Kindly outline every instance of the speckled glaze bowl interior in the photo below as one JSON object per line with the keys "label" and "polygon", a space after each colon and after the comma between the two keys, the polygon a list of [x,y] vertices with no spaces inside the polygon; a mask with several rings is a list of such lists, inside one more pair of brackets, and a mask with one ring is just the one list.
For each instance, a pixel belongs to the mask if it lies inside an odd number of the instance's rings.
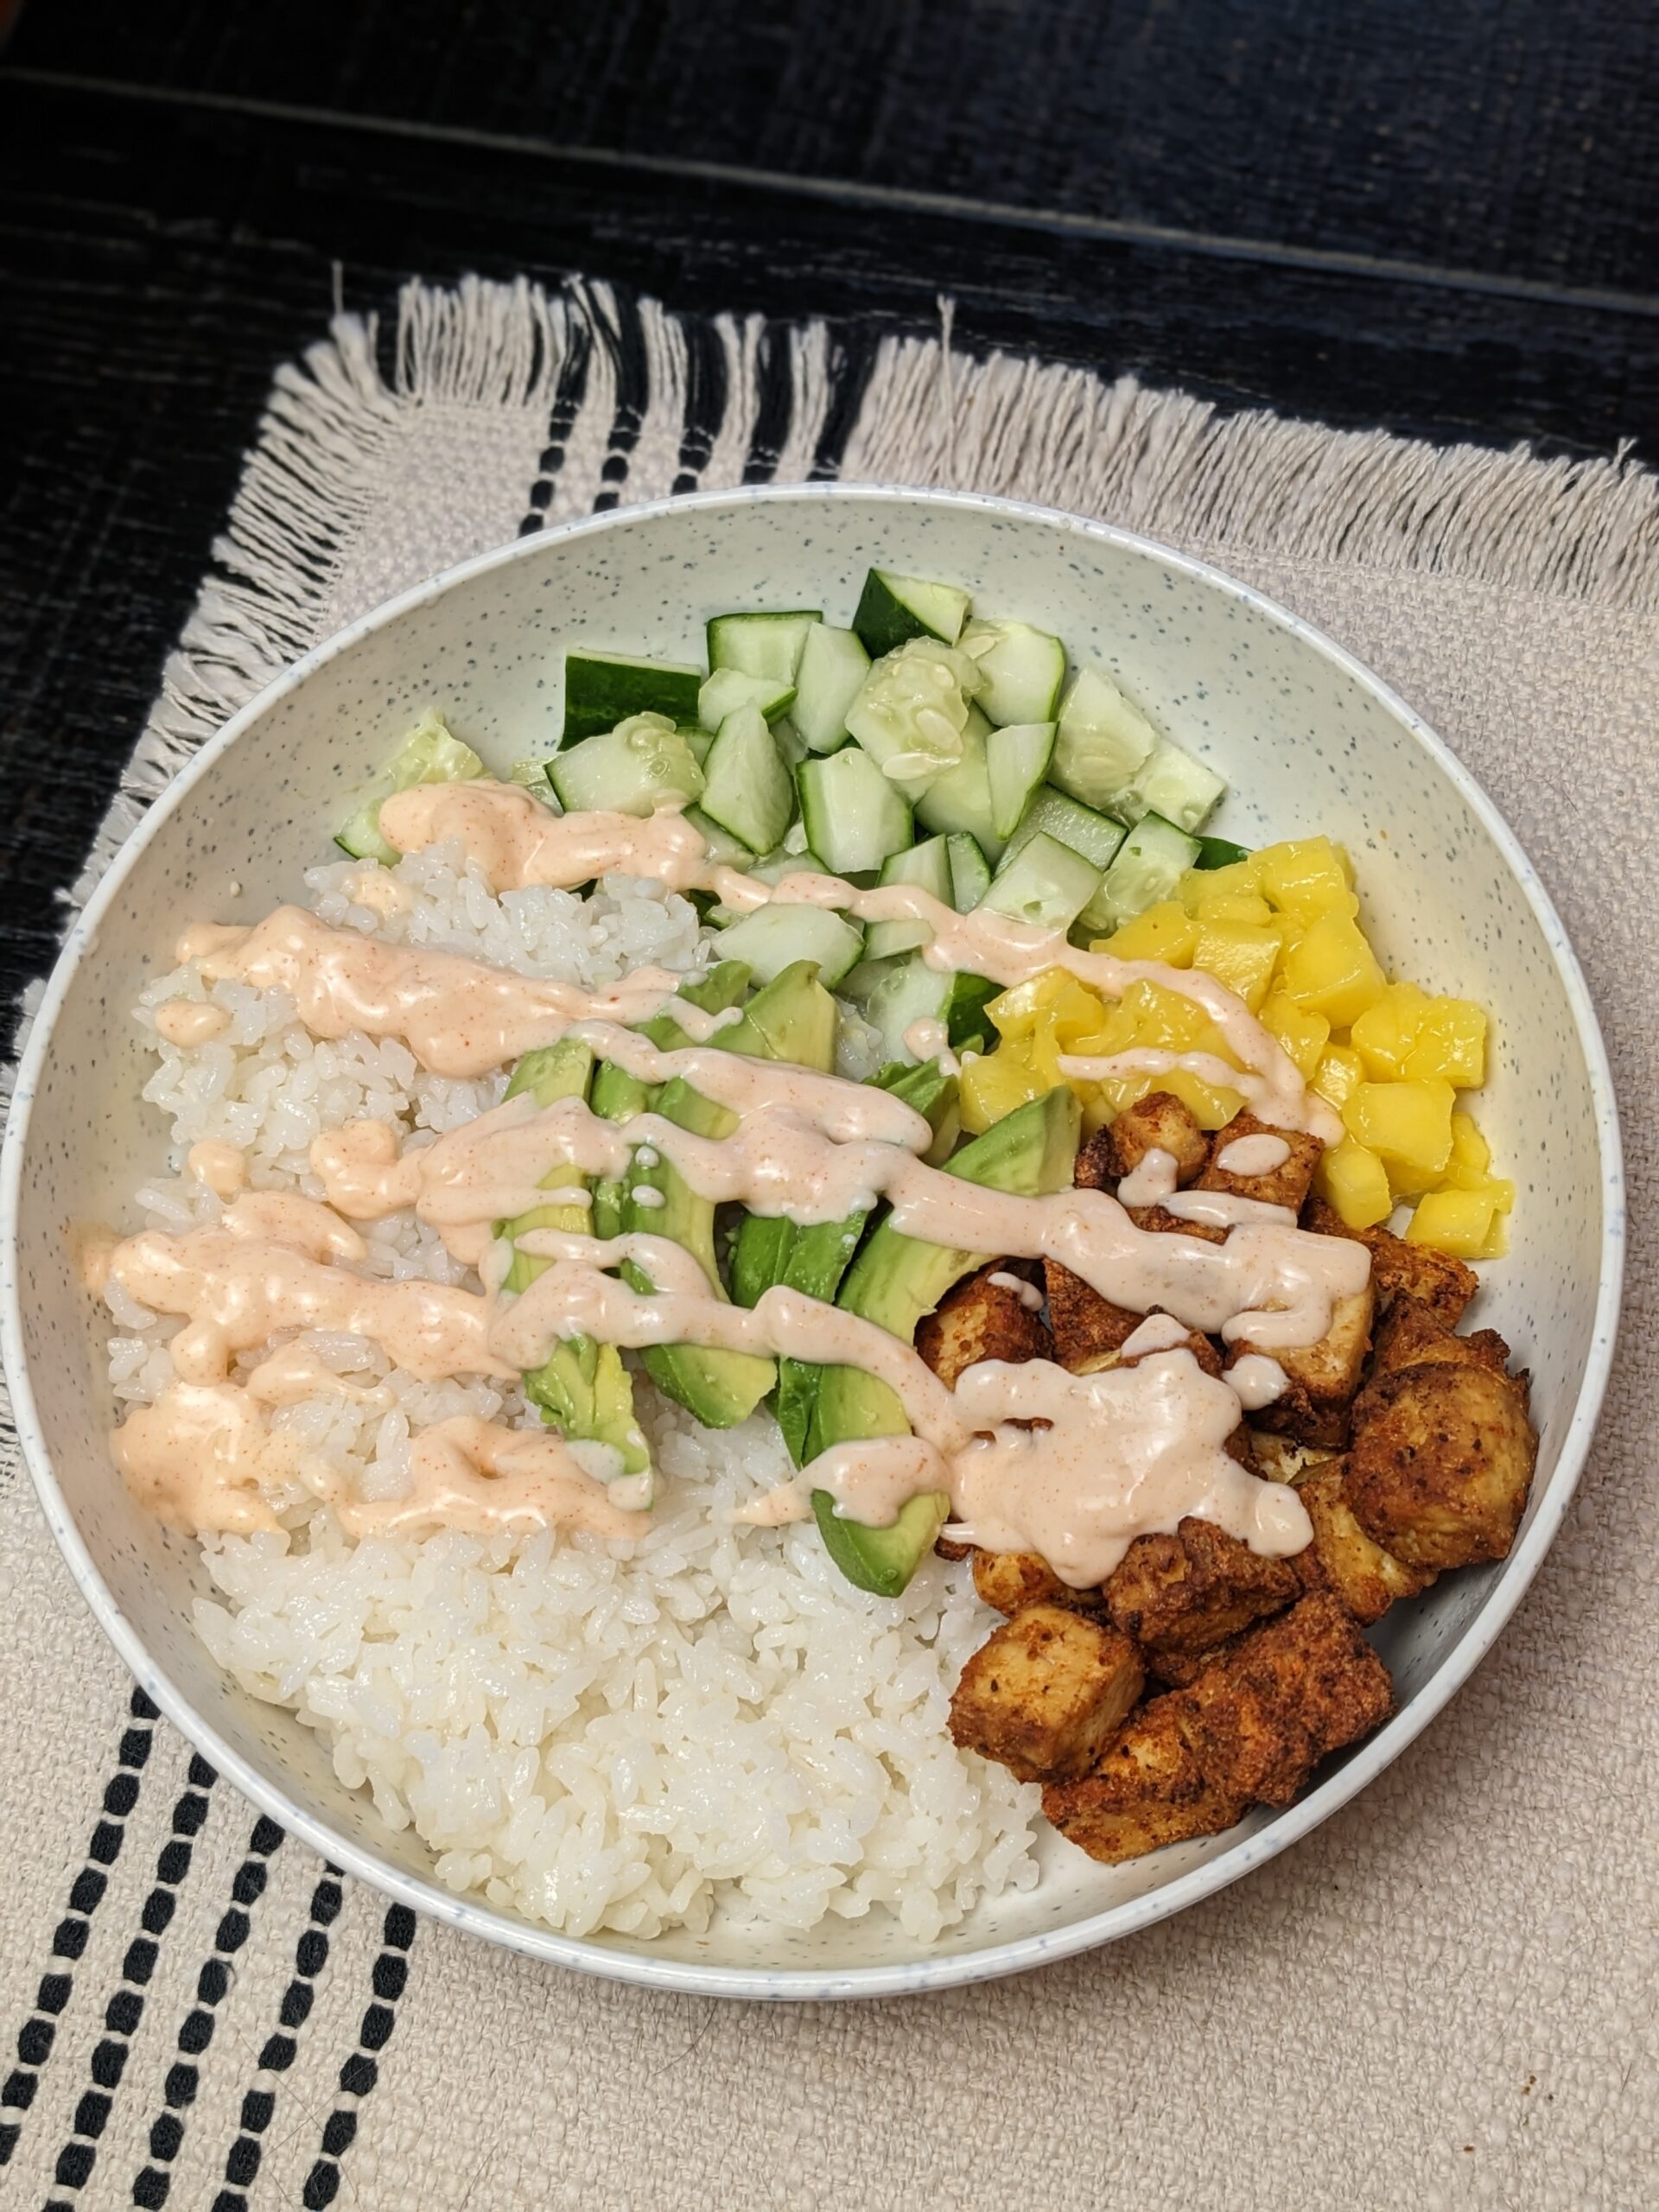
{"label": "speckled glaze bowl interior", "polygon": [[[1108,528],[995,499],[855,486],[749,489],[611,514],[505,548],[408,594],[309,655],[233,720],[149,814],[68,940],[29,1046],[4,1162],[3,1344],[22,1438],[43,1508],[86,1598],[133,1673],[203,1753],[283,1825],[362,1878],[449,1922],[556,1962],[630,1980],[741,1997],[835,1997],[930,1989],[1009,1972],[1116,1938],[1217,1890],[1307,1832],[1396,1756],[1468,1675],[1515,1606],[1560,1522],[1599,1408],[1616,1323],[1623,1231],[1617,1124],[1604,1052],[1578,965],[1551,906],[1514,838],[1450,753],[1401,702],[1325,638],[1206,566]],[[138,1096],[148,1068],[128,1009],[188,916],[251,919],[302,889],[302,874],[411,721],[435,703],[494,766],[550,748],[560,725],[561,652],[569,640],[700,658],[703,617],[732,605],[819,605],[846,620],[869,563],[966,582],[986,609],[1035,621],[1110,669],[1158,721],[1216,763],[1232,785],[1218,827],[1245,842],[1322,830],[1352,849],[1376,941],[1404,973],[1481,1000],[1495,1015],[1496,1055],[1480,1117],[1518,1192],[1513,1255],[1488,1270],[1476,1318],[1500,1328],[1531,1370],[1542,1450],[1524,1530],[1507,1562],[1450,1577],[1375,1632],[1399,1692],[1399,1713],[1288,1810],[1114,1871],[1046,1836],[1038,1889],[988,1906],[925,1950],[880,1920],[835,1921],[794,1940],[722,1923],[701,1936],[572,1941],[439,1888],[424,1848],[338,1783],[315,1737],[225,1681],[190,1628],[192,1600],[208,1588],[193,1544],[167,1534],[129,1501],[105,1450],[111,1415],[93,1306],[73,1275],[64,1231],[73,1219],[132,1223],[131,1191],[162,1159],[163,1129]]]}

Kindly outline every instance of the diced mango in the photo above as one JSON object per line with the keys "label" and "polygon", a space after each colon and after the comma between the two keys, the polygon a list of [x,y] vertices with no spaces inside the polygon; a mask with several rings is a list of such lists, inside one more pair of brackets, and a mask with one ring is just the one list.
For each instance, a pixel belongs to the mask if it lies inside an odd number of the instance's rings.
{"label": "diced mango", "polygon": [[[1257,893],[1248,890],[1226,890],[1198,894],[1198,919],[1202,922],[1236,923],[1255,927],[1265,927],[1274,921],[1274,908]],[[1214,875],[1205,878],[1213,883]]]}
{"label": "diced mango", "polygon": [[1258,855],[1253,853],[1242,861],[1216,870],[1189,869],[1180,879],[1177,891],[1185,910],[1195,918],[1206,906],[1234,896],[1253,894],[1259,892]]}
{"label": "diced mango", "polygon": [[1478,1088],[1484,1082],[1487,1019],[1484,1010],[1473,1001],[1451,997],[1439,997],[1428,1000],[1414,1046],[1404,1063],[1402,1072],[1410,1077],[1438,1077],[1460,1088]]}
{"label": "diced mango", "polygon": [[1064,1011],[1083,1011],[1086,1026],[1096,1026],[1101,1019],[1102,1002],[1063,967],[1055,966],[1002,993],[990,1001],[986,1011],[1003,1038],[1023,1038],[1040,1023],[1046,1026]]}
{"label": "diced mango", "polygon": [[1472,1116],[1460,1110],[1454,1111],[1452,1119],[1452,1166],[1483,1173],[1491,1165],[1491,1149]]}
{"label": "diced mango", "polygon": [[1092,941],[1090,950],[1128,961],[1156,960],[1173,966],[1191,965],[1196,930],[1192,918],[1178,899],[1160,902],[1123,925],[1109,938]]}
{"label": "diced mango", "polygon": [[1364,1065],[1358,1054],[1347,1047],[1337,1044],[1329,1047],[1318,1060],[1311,1084],[1315,1092],[1338,1110],[1355,1090],[1365,1078]]}
{"label": "diced mango", "polygon": [[1508,1224],[1506,1217],[1501,1211],[1494,1214],[1491,1233],[1485,1244],[1477,1256],[1484,1260],[1501,1258],[1507,1254],[1509,1248]]}
{"label": "diced mango", "polygon": [[1312,1081],[1330,1035],[1330,1024],[1325,1016],[1300,1007],[1281,990],[1274,990],[1259,1008],[1259,1019],[1281,1045],[1306,1081]]}
{"label": "diced mango", "polygon": [[1192,956],[1193,966],[1215,976],[1236,994],[1253,1012],[1259,1008],[1266,997],[1281,950],[1281,935],[1278,929],[1214,919],[1207,910],[1198,919]]}
{"label": "diced mango", "polygon": [[1178,1068],[1147,1080],[1141,1092],[1154,1088],[1170,1092],[1186,1104],[1203,1129],[1212,1131],[1224,1127],[1240,1110],[1243,1103],[1241,1094],[1230,1088],[1209,1083],[1188,1071]]}
{"label": "diced mango", "polygon": [[1260,849],[1252,856],[1257,868],[1257,886],[1278,909],[1306,922],[1332,909],[1350,917],[1356,910],[1352,899],[1353,868],[1347,854],[1325,836],[1287,841]]}
{"label": "diced mango", "polygon": [[1426,1012],[1433,1001],[1414,983],[1395,982],[1389,985],[1351,1024],[1349,1042],[1364,1062],[1368,1075],[1374,1080],[1388,1080],[1405,1076],[1407,1061],[1420,1039]]}
{"label": "diced mango", "polygon": [[1281,984],[1287,995],[1307,1010],[1324,1014],[1335,1028],[1350,1025],[1384,993],[1386,980],[1365,937],[1351,916],[1334,909],[1320,914],[1285,952],[1281,964]]}
{"label": "diced mango", "polygon": [[1387,1220],[1395,1203],[1382,1160],[1350,1136],[1324,1152],[1315,1173],[1315,1188],[1350,1228],[1363,1229]]}
{"label": "diced mango", "polygon": [[1441,1190],[1428,1192],[1420,1201],[1405,1231],[1407,1242],[1427,1245],[1462,1259],[1482,1257],[1491,1237],[1496,1210],[1491,1195],[1473,1192]]}
{"label": "diced mango", "polygon": [[971,1135],[980,1134],[1020,1104],[1045,1094],[1052,1085],[1034,1071],[1023,1056],[1004,1046],[988,1055],[963,1059],[959,1084],[959,1105],[963,1128]]}
{"label": "diced mango", "polygon": [[1203,1009],[1185,996],[1153,983],[1142,982],[1133,984],[1121,1002],[1119,1012],[1132,1025],[1133,1042],[1137,1046],[1181,1051],[1192,1050],[1208,1020]]}
{"label": "diced mango", "polygon": [[1451,1116],[1455,1095],[1449,1084],[1435,1079],[1386,1083],[1360,1082],[1340,1108],[1350,1135],[1382,1157],[1386,1165],[1436,1179],[1444,1172],[1452,1153]]}

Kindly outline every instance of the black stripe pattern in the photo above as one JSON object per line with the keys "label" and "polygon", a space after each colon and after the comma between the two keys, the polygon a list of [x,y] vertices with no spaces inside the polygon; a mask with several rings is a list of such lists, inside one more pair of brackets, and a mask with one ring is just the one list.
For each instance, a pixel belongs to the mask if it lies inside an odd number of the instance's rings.
{"label": "black stripe pattern", "polygon": [[[93,2085],[78,2101],[71,2133],[60,2151],[54,2171],[58,2187],[73,2191],[84,2188],[97,2164],[97,2141],[105,2125],[145,2008],[144,1991],[155,1973],[162,1940],[176,1911],[179,1890],[191,1870],[194,1840],[206,1821],[216,1772],[200,1755],[192,1755],[188,1772],[189,1785],[174,1805],[169,1836],[157,1857],[155,1879],[140,1910],[142,1934],[130,1944],[122,1966],[122,1981],[105,2009],[105,2034],[91,2054],[90,2070]],[[46,2212],[71,2212],[66,2200],[48,2199]]]}
{"label": "black stripe pattern", "polygon": [[618,507],[644,424],[650,397],[649,363],[638,297],[630,292],[614,294],[614,314],[606,313],[602,301],[589,296],[590,306],[599,339],[613,359],[617,397],[593,512],[598,514]]}
{"label": "black stripe pattern", "polygon": [[530,535],[543,528],[564,461],[567,443],[586,395],[593,343],[585,325],[573,325],[569,348],[559,372],[550,410],[546,444],[540,457],[537,475],[528,494],[528,511],[519,524],[518,535]]}
{"label": "black stripe pattern", "polygon": [[284,1840],[282,1828],[262,1815],[251,1832],[248,1850],[232,1881],[232,1904],[219,1921],[212,1953],[199,1972],[195,2003],[183,2018],[177,2035],[178,2058],[168,2072],[163,2088],[165,2109],[152,2123],[149,2139],[150,2160],[134,2178],[131,2201],[144,2212],[155,2212],[166,2202],[173,2178],[168,2170],[176,2159],[185,2137],[185,2114],[196,2098],[200,2083],[199,2058],[208,2049],[215,2030],[215,2011],[232,1986],[232,1960],[246,1942],[251,1928],[251,1912],[267,1887],[269,1860]]}
{"label": "black stripe pattern", "polygon": [[[101,1815],[88,1841],[86,1861],[71,1886],[68,1910],[54,1934],[52,1960],[74,1962],[83,1955],[89,1936],[91,1920],[109,1888],[108,1871],[120,1853],[127,1821],[139,1801],[141,1774],[150,1756],[158,1709],[141,1689],[134,1688],[128,1709],[136,1725],[124,1730],[117,1756],[117,1771],[104,1789]],[[49,1965],[38,1985],[35,2011],[17,2034],[17,2063],[0,2091],[0,2111],[22,2113],[30,2108],[56,2038],[56,2022],[69,2003],[73,1979],[68,1971]],[[0,2120],[0,2169],[10,2161],[22,2133],[21,2120]]]}
{"label": "black stripe pattern", "polygon": [[395,1904],[385,1914],[383,1946],[372,1973],[372,1999],[365,2009],[359,2031],[358,2047],[341,2067],[339,2081],[340,2097],[323,2128],[319,2154],[307,2177],[300,2200],[308,2212],[320,2212],[333,2202],[340,2187],[340,2162],[356,2138],[360,2104],[378,2083],[379,2067],[376,2056],[389,2042],[396,2024],[396,2006],[407,1981],[407,1955],[414,1942],[416,1923],[412,1910]]}
{"label": "black stripe pattern", "polygon": [[329,1930],[343,1906],[340,1870],[329,1864],[312,1894],[308,1922],[296,1943],[293,1974],[280,2002],[277,2028],[267,2039],[259,2056],[258,2071],[241,2102],[238,2132],[226,2158],[225,2184],[213,2201],[213,2212],[247,2212],[247,2194],[258,2176],[264,2155],[263,2141],[275,2113],[283,2075],[294,2066],[299,2046],[298,2037],[313,2009],[316,1981],[328,1961]]}

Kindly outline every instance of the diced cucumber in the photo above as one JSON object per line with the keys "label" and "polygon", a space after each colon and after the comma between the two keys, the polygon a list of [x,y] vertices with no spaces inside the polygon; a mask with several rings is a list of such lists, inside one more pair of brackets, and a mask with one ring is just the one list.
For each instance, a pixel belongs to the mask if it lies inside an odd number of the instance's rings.
{"label": "diced cucumber", "polygon": [[828,757],[814,757],[803,761],[797,772],[804,823],[810,851],[832,872],[843,874],[878,869],[889,856],[910,847],[913,833],[911,809],[877,765],[861,749],[850,747]]}
{"label": "diced cucumber", "polygon": [[977,702],[993,724],[1000,727],[1054,721],[1065,678],[1067,656],[1060,639],[1020,622],[976,620],[964,627],[958,643],[976,660],[986,683]]}
{"label": "diced cucumber", "polygon": [[769,852],[778,846],[788,828],[794,804],[794,785],[760,709],[753,703],[738,706],[721,722],[704,762],[702,810],[758,854]]}
{"label": "diced cucumber", "polygon": [[[964,727],[972,719],[971,696],[979,681],[977,668],[968,657],[933,638],[915,638],[875,663],[845,714],[849,732],[902,792],[913,802],[936,778],[964,759]],[[977,721],[982,734],[990,727],[981,716]]]}
{"label": "diced cucumber", "polygon": [[1075,677],[1061,704],[1050,779],[1083,804],[1098,809],[1111,807],[1157,747],[1158,732],[1108,677],[1096,669],[1084,667]]}
{"label": "diced cucumber", "polygon": [[696,722],[702,671],[692,665],[575,647],[567,650],[564,669],[564,721],[560,743],[562,748],[614,728],[623,721],[643,713],[660,714],[677,724]]}
{"label": "diced cucumber", "polygon": [[1246,861],[1250,855],[1250,849],[1222,837],[1209,836],[1198,837],[1198,853],[1193,865],[1197,869],[1212,871]]}
{"label": "diced cucumber", "polygon": [[846,713],[869,671],[871,658],[854,631],[817,622],[807,631],[799,661],[791,717],[805,745],[812,753],[830,753],[838,748],[847,735]]}
{"label": "diced cucumber", "polygon": [[1085,928],[1110,931],[1158,902],[1171,897],[1181,875],[1193,864],[1198,850],[1198,840],[1157,815],[1149,813],[1129,830],[1120,850],[1101,882],[1099,892],[1079,918]]}
{"label": "diced cucumber", "polygon": [[1121,823],[1083,804],[1047,785],[1036,792],[1009,843],[1007,857],[1029,838],[1041,832],[1067,845],[1103,872],[1109,867],[1122,844],[1126,832]]}
{"label": "diced cucumber", "polygon": [[1009,838],[1019,825],[1033,793],[1044,781],[1054,747],[1057,724],[1049,721],[993,727],[986,742],[993,824],[999,837]]}
{"label": "diced cucumber", "polygon": [[[945,838],[937,836],[892,855],[883,863],[879,881],[883,886],[899,883],[918,886],[949,907],[952,903],[950,862]],[[925,922],[905,919],[891,919],[874,923],[866,931],[865,953],[868,959],[882,959],[914,950],[929,942],[933,933]]]}
{"label": "diced cucumber", "polygon": [[982,904],[983,909],[1052,930],[1066,931],[1096,893],[1103,880],[1102,873],[1069,848],[1046,834],[1040,831],[1023,843],[1016,854],[1004,861]]}
{"label": "diced cucumber", "polygon": [[812,626],[822,620],[821,610],[793,610],[785,612],[731,613],[710,618],[706,627],[710,671],[734,670],[794,687],[806,635]]}
{"label": "diced cucumber", "polygon": [[863,931],[844,916],[831,910],[804,905],[773,905],[759,909],[727,927],[720,942],[722,954],[747,963],[759,983],[769,982],[796,962],[805,961],[817,964],[822,983],[832,988],[859,962],[863,948]]}
{"label": "diced cucumber", "polygon": [[906,1033],[919,1020],[943,1022],[950,1047],[983,1049],[995,1035],[984,1008],[1000,988],[987,979],[969,974],[933,970],[918,954],[901,962],[880,979],[864,1006],[865,1017],[879,1032],[890,1058],[914,1063],[919,1057],[906,1042]]}
{"label": "diced cucumber", "polygon": [[555,804],[547,777],[547,763],[544,759],[518,759],[510,764],[506,780],[530,789],[550,804]]}
{"label": "diced cucumber", "polygon": [[[474,750],[452,736],[437,710],[432,709],[408,734],[389,768],[390,789],[397,792],[419,785],[461,782],[480,779],[488,773],[484,762]],[[403,856],[379,832],[378,820],[384,790],[359,806],[334,837],[335,843],[353,858],[375,860],[384,865],[395,865]]]}
{"label": "diced cucumber", "polygon": [[704,766],[714,740],[713,734],[698,726],[682,726],[678,731],[700,767]]}
{"label": "diced cucumber", "polygon": [[917,817],[929,830],[944,833],[965,831],[975,838],[987,855],[995,860],[1001,852],[1003,841],[996,832],[992,811],[986,742],[989,725],[970,710],[968,723],[963,733],[963,753],[959,762],[931,779],[916,803]]}
{"label": "diced cucumber", "polygon": [[754,705],[770,722],[789,709],[796,696],[793,685],[763,676],[757,676],[735,668],[717,668],[702,686],[698,694],[697,719],[702,729],[711,734],[717,732],[725,717],[741,705]]}
{"label": "diced cucumber", "polygon": [[873,568],[868,570],[852,626],[872,658],[878,658],[914,636],[931,636],[953,645],[960,635],[970,604],[969,594],[959,588],[906,576]]}
{"label": "diced cucumber", "polygon": [[697,807],[690,806],[684,810],[684,819],[704,838],[709,858],[715,865],[733,868],[746,872],[751,871],[754,865],[754,855],[749,847]]}
{"label": "diced cucumber", "polygon": [[1115,810],[1127,821],[1134,821],[1153,812],[1189,833],[1197,830],[1227,789],[1224,779],[1171,741],[1162,740],[1116,803]]}
{"label": "diced cucumber", "polygon": [[980,904],[992,880],[992,870],[976,839],[968,832],[954,832],[947,836],[946,842],[951,877],[950,902],[957,914],[969,912]]}
{"label": "diced cucumber", "polygon": [[549,764],[549,778],[566,811],[609,810],[645,817],[664,807],[677,807],[702,798],[704,777],[683,735],[664,716],[655,713],[641,713],[559,752]]}
{"label": "diced cucumber", "polygon": [[893,957],[879,959],[865,957],[836,985],[837,995],[862,1007],[885,977],[893,971],[897,963]]}
{"label": "diced cucumber", "polygon": [[772,725],[772,739],[787,768],[792,772],[808,756],[808,749],[790,715],[785,714],[779,717]]}

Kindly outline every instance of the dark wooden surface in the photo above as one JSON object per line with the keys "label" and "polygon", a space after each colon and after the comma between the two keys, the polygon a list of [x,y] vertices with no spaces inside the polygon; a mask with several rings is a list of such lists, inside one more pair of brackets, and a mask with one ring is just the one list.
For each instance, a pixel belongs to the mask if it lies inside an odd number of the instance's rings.
{"label": "dark wooden surface", "polygon": [[954,295],[962,342],[1020,347],[1313,417],[1575,452],[1651,451],[1659,410],[1659,9],[1638,0],[617,0],[575,7],[517,0],[33,1],[0,61],[0,993],[47,965],[58,926],[52,893],[73,874],[193,596],[276,364],[321,330],[338,282],[351,305],[385,308],[404,276],[589,270],[690,306],[830,315],[861,338],[931,323],[940,291]]}

